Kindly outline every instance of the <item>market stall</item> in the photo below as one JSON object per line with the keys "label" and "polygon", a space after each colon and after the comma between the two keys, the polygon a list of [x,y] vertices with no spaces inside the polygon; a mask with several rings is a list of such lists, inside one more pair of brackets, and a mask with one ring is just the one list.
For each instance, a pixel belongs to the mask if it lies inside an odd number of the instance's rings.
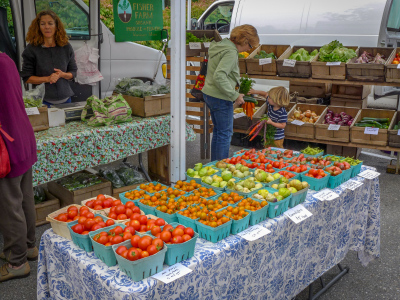
{"label": "market stall", "polygon": [[[74,243],[55,234],[51,229],[45,232],[41,239],[38,271],[37,296],[41,299],[64,298],[81,298],[85,299],[98,298],[123,299],[175,299],[179,297],[185,299],[220,299],[224,296],[234,298],[249,298],[259,295],[273,299],[290,299],[331,268],[340,262],[350,250],[357,251],[361,263],[365,266],[380,255],[380,195],[378,178],[370,179],[356,177],[352,179],[362,185],[353,190],[343,184],[332,190],[339,196],[330,201],[321,201],[315,197],[317,192],[309,190],[303,207],[313,214],[298,225],[285,215],[265,220],[257,225],[269,230],[269,233],[251,242],[237,235],[232,235],[215,244],[200,238],[198,238],[193,258],[180,262],[190,269],[190,273],[167,284],[150,277],[134,283],[118,266],[108,267],[91,252],[87,252],[77,247]],[[363,166],[362,171],[373,168]]]}

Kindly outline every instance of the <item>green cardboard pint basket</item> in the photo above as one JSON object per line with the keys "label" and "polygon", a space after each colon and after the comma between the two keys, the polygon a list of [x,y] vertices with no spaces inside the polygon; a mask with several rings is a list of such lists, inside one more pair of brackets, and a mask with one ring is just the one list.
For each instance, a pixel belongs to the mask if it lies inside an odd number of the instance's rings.
{"label": "green cardboard pint basket", "polygon": [[236,234],[248,228],[252,212],[247,210],[245,211],[249,214],[245,217],[239,220],[235,220],[228,218],[232,221],[231,230],[231,234]]}
{"label": "green cardboard pint basket", "polygon": [[363,165],[363,162],[362,162],[358,164],[354,166],[353,167],[351,177],[351,178],[355,177],[360,173],[362,165]]}
{"label": "green cardboard pint basket", "polygon": [[345,170],[342,171],[343,176],[342,177],[342,183],[343,183],[349,180],[351,177],[353,171],[353,167],[352,165],[349,169]]}
{"label": "green cardboard pint basket", "polygon": [[168,223],[178,222],[177,212],[170,214],[162,212],[157,209],[155,209],[155,215],[158,217],[163,219]]}
{"label": "green cardboard pint basket", "polygon": [[193,219],[187,217],[181,214],[177,213],[178,222],[186,227],[190,227],[191,228],[196,232],[197,232],[197,226],[195,221],[199,220],[199,218]]}
{"label": "green cardboard pint basket", "polygon": [[306,188],[301,190],[293,194],[292,193],[292,197],[289,203],[289,207],[291,208],[297,206],[297,205],[302,203],[305,201],[309,187]]}
{"label": "green cardboard pint basket", "polygon": [[322,178],[319,179],[307,176],[304,175],[306,174],[301,174],[301,180],[304,181],[308,182],[310,190],[311,189],[317,191],[321,190],[327,187],[328,185],[330,174],[325,171],[324,171],[326,174],[326,176]]}
{"label": "green cardboard pint basket", "polygon": [[134,199],[136,200],[129,199],[124,195],[128,192],[134,191],[132,190],[129,191],[125,192],[119,194],[119,197],[122,203],[123,204],[125,205],[128,201],[132,201],[137,207],[139,202],[139,201],[144,198]]}
{"label": "green cardboard pint basket", "polygon": [[198,221],[195,221],[195,222],[197,226],[199,237],[200,237],[209,241],[213,243],[216,243],[229,236],[231,229],[232,220],[231,220],[226,223],[214,228],[203,224]]}
{"label": "green cardboard pint basket", "polygon": [[268,215],[266,215],[270,218],[274,218],[282,214],[286,211],[288,210],[289,203],[292,197],[292,195],[291,195],[286,198],[280,201],[274,202],[268,202]]}
{"label": "green cardboard pint basket", "polygon": [[[250,226],[256,225],[257,224],[265,220],[266,220],[268,213],[269,205],[269,201],[267,205],[257,210],[253,211],[251,211],[250,222]],[[252,198],[254,200],[261,203],[263,201],[258,199]]]}
{"label": "green cardboard pint basket", "polygon": [[155,209],[156,211],[155,207],[152,207],[144,204],[140,202],[137,203],[139,204],[137,204],[142,211],[143,211],[145,215],[152,214],[150,215],[155,215]]}
{"label": "green cardboard pint basket", "polygon": [[[331,189],[333,189],[339,186],[343,181],[343,172],[335,176],[330,175],[328,182],[328,187]],[[351,171],[350,168],[349,170]]]}

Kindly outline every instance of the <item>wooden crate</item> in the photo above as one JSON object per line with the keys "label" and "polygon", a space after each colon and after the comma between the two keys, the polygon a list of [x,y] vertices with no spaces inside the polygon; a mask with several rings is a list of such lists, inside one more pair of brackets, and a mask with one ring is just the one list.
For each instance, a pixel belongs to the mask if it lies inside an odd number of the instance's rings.
{"label": "wooden crate", "polygon": [[165,146],[154,149],[148,150],[148,173],[150,177],[154,180],[161,182],[167,185],[171,185],[170,174],[170,145]]}
{"label": "wooden crate", "polygon": [[366,98],[359,100],[350,99],[342,98],[331,97],[330,101],[330,105],[333,106],[352,107],[361,109],[366,108],[367,108],[367,102],[368,98]]}
{"label": "wooden crate", "polygon": [[[91,198],[95,197],[99,194],[106,194],[111,195],[112,191],[112,186],[111,182],[103,178],[99,177],[101,179],[102,183],[74,191],[70,191],[59,184],[55,181],[49,182],[47,185],[49,192],[61,200],[60,201],[61,207],[72,204],[78,204],[80,205],[82,201]],[[83,171],[87,173],[89,172]]]}
{"label": "wooden crate", "polygon": [[48,110],[47,106],[43,106],[38,108],[40,114],[38,115],[28,115],[29,120],[33,128],[34,132],[36,132],[49,129]]}
{"label": "wooden crate", "polygon": [[397,130],[393,129],[395,125],[399,123],[400,119],[400,114],[398,111],[395,117],[393,122],[389,128],[388,135],[389,133],[388,140],[388,145],[392,147],[396,147],[400,148],[400,135],[398,135],[399,131],[400,130]]}
{"label": "wooden crate", "polygon": [[321,140],[325,140],[341,142],[350,142],[350,126],[341,126],[339,130],[328,130],[329,124],[323,124],[326,115],[329,109],[336,113],[344,112],[352,116],[355,120],[360,111],[360,110],[356,108],[348,107],[328,106],[328,110],[325,110],[315,125],[315,139]]}
{"label": "wooden crate", "polygon": [[48,221],[46,221],[46,217],[51,213],[59,209],[60,209],[60,200],[46,190],[44,190],[44,191],[46,195],[46,201],[43,202],[35,205],[36,221],[36,226],[39,226],[48,223]]}
{"label": "wooden crate", "polygon": [[246,59],[244,58],[239,58],[238,61],[239,59],[238,65],[239,63],[239,70],[240,74],[245,74],[247,73],[246,64]]}
{"label": "wooden crate", "polygon": [[311,68],[311,62],[316,60],[317,56],[316,56],[310,61],[305,62],[301,61],[297,61],[294,67],[283,66],[284,59],[289,59],[290,55],[298,50],[298,49],[303,48],[309,52],[309,53],[316,49],[319,49],[319,47],[301,46],[295,46],[289,49],[285,53],[280,56],[276,62],[277,66],[277,72],[279,76],[284,77],[296,77],[307,78],[311,77],[312,73]]}
{"label": "wooden crate", "polygon": [[136,189],[139,186],[143,183],[147,183],[147,181],[144,181],[144,182],[131,185],[119,188],[113,188],[112,191],[112,197],[117,198],[115,199],[120,199],[119,196],[119,194],[125,192]]}
{"label": "wooden crate", "polygon": [[365,50],[375,56],[379,53],[386,56],[386,64],[356,63],[355,62],[357,58],[353,58],[350,62],[347,63],[346,74],[347,79],[353,81],[366,81],[385,82],[385,71],[388,64],[392,59],[395,54],[394,48],[378,47],[359,47],[359,55],[363,55],[362,54]]}
{"label": "wooden crate", "polygon": [[[318,53],[316,61],[311,62],[312,76],[312,78],[322,79],[326,79],[345,80],[346,78],[346,63],[341,61],[340,65],[329,66],[327,62],[323,62],[319,61],[319,55]],[[357,56],[358,58],[358,47],[356,46],[346,46],[346,48],[352,49],[356,51]]]}
{"label": "wooden crate", "polygon": [[356,159],[358,158],[361,152],[361,148],[353,147],[349,147],[333,145],[327,144],[326,151],[327,154],[332,154],[332,155],[348,157],[352,157]]}
{"label": "wooden crate", "polygon": [[154,96],[147,96],[143,98],[130,96],[131,95],[122,95],[132,109],[132,115],[143,117],[160,116],[158,115],[170,114],[170,94],[164,94],[166,95]]}
{"label": "wooden crate", "polygon": [[261,49],[269,53],[273,52],[278,59],[282,54],[283,54],[290,49],[290,45],[262,45],[252,52],[246,60],[246,64],[247,74],[252,75],[257,75],[276,76],[277,74],[276,59],[272,59],[270,64],[266,64],[262,65],[259,64],[259,59],[255,59],[254,56],[260,53]]}
{"label": "wooden crate", "polygon": [[400,48],[398,48],[394,50],[394,54],[386,66],[386,70],[385,74],[386,82],[393,82],[400,83],[400,68],[398,64],[392,64],[393,60],[395,57],[396,53],[399,53]]}
{"label": "wooden crate", "polygon": [[[188,33],[192,33],[194,35],[199,38],[203,38],[205,36],[208,38],[213,38],[213,42],[214,41],[218,42],[222,40],[221,36],[217,30],[187,30]],[[191,48],[189,44],[186,45],[186,56],[200,56],[202,52],[203,53],[208,53],[208,47],[205,47],[204,43],[201,43],[201,49],[189,49]]]}
{"label": "wooden crate", "polygon": [[366,98],[371,93],[372,87],[371,85],[343,85],[333,84],[332,87],[332,97],[351,99],[360,100]]}
{"label": "wooden crate", "polygon": [[297,92],[298,96],[311,98],[314,97],[318,98],[322,98],[326,97],[327,94],[331,93],[332,85],[333,84],[319,83],[305,83],[307,82],[302,83],[290,82],[289,87],[289,93],[291,94]]}
{"label": "wooden crate", "polygon": [[[285,130],[285,136],[290,137],[297,137],[310,139],[314,139],[315,135],[315,124],[305,123],[301,126],[295,125],[288,121]],[[322,105],[308,104],[296,104],[290,111],[288,115],[288,119],[292,117],[294,113],[295,109],[299,108],[303,111],[308,110],[315,111],[316,114],[320,116],[317,122],[320,120],[321,116],[325,111],[327,107]]]}
{"label": "wooden crate", "polygon": [[365,128],[363,127],[357,127],[353,125],[364,117],[383,118],[389,118],[390,123],[388,124],[390,129],[394,121],[397,114],[396,111],[387,110],[367,109],[362,109],[355,119],[355,123],[350,127],[350,138],[352,143],[367,144],[371,145],[384,146],[388,145],[388,129],[379,129],[378,135],[364,134]]}

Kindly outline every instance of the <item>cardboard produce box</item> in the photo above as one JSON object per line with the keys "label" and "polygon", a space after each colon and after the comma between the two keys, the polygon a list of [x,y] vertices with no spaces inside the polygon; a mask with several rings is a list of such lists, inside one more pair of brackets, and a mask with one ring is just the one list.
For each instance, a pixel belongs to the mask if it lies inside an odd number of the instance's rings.
{"label": "cardboard produce box", "polygon": [[294,67],[288,66],[283,66],[285,59],[289,59],[290,55],[295,52],[301,48],[305,48],[310,54],[313,50],[321,48],[318,46],[314,47],[306,46],[295,46],[289,49],[285,53],[280,56],[276,62],[277,66],[277,72],[279,76],[284,77],[293,77],[308,78],[312,76],[311,62],[316,60],[318,55],[314,56],[310,61],[296,61]]}
{"label": "cardboard produce box", "polygon": [[316,123],[320,120],[321,116],[327,109],[327,107],[322,105],[308,104],[296,104],[290,111],[288,115],[288,120],[287,124],[285,128],[285,136],[290,137],[297,137],[309,139],[314,139],[315,135],[315,123],[305,123],[302,125],[297,125],[290,123],[289,119],[293,117],[294,112],[298,107],[303,112],[307,110],[314,111],[319,117]]}
{"label": "cardboard produce box", "polygon": [[330,101],[330,105],[333,106],[352,107],[358,108],[360,109],[367,108],[367,102],[368,98],[360,99],[361,100],[349,99],[343,98],[331,97]]}
{"label": "cardboard produce box", "polygon": [[[209,48],[208,44],[205,44],[202,42],[198,43],[190,43],[186,45],[186,56],[200,56],[202,52],[203,53],[208,53],[208,48]],[[221,36],[217,30],[187,30],[186,32],[192,34],[198,38],[203,38],[204,36],[208,38],[212,38],[212,41],[218,42],[222,40]]]}
{"label": "cardboard produce box", "polygon": [[386,67],[393,58],[395,54],[395,48],[377,47],[359,47],[359,55],[362,55],[364,51],[366,51],[374,56],[376,56],[378,53],[385,56],[386,60],[385,64],[363,63],[355,63],[357,58],[353,58],[350,62],[347,63],[346,74],[347,80],[356,81],[362,81],[385,82],[385,77]]}
{"label": "cardboard produce box", "polygon": [[38,108],[39,114],[29,115],[28,114],[28,118],[31,124],[34,131],[35,132],[36,132],[49,129],[48,109],[46,105],[43,106]]}
{"label": "cardboard produce box", "polygon": [[247,74],[252,75],[276,76],[277,74],[276,59],[271,59],[271,62],[266,64],[260,64],[260,59],[255,59],[254,56],[260,53],[261,50],[263,50],[267,53],[274,53],[277,58],[281,57],[284,53],[290,49],[290,45],[260,45],[256,50],[252,52],[246,60],[246,64]]}
{"label": "cardboard produce box", "polygon": [[326,97],[326,95],[331,93],[332,88],[332,84],[320,83],[306,83],[308,82],[300,83],[290,82],[289,85],[289,94],[296,93],[301,97],[314,98],[312,97],[318,98],[322,98]]}
{"label": "cardboard produce box", "polygon": [[147,117],[163,115],[170,113],[170,94],[161,95],[145,96],[144,98],[127,95],[122,95],[132,109],[132,115],[143,117]]}
{"label": "cardboard produce box", "polygon": [[[59,184],[55,181],[49,182],[47,185],[49,192],[59,198],[60,200],[61,207],[72,204],[81,204],[81,201],[91,198],[95,197],[99,194],[105,194],[112,195],[112,186],[111,182],[103,178],[99,177],[102,183],[91,186],[73,191],[70,191],[63,186]],[[82,171],[88,173],[90,172]]]}
{"label": "cardboard produce box", "polygon": [[371,85],[343,85],[333,84],[332,87],[332,92],[331,90],[332,97],[343,98],[349,99],[360,100],[366,98],[371,93],[372,87]]}
{"label": "cardboard produce box", "polygon": [[379,129],[377,135],[369,134],[365,134],[365,127],[357,127],[353,125],[362,119],[363,117],[381,118],[389,118],[389,128],[392,128],[393,124],[396,119],[397,113],[396,111],[387,110],[367,109],[362,109],[356,118],[353,124],[350,129],[350,139],[352,143],[367,144],[371,145],[384,146],[388,146],[388,129]]}
{"label": "cardboard produce box", "polygon": [[394,126],[399,124],[400,120],[400,114],[398,111],[390,127],[389,128],[389,132],[388,130],[389,136],[388,141],[388,145],[392,147],[396,147],[400,148],[400,134],[399,136],[400,131],[395,129],[394,130]]}
{"label": "cardboard produce box", "polygon": [[353,117],[355,121],[357,115],[361,112],[358,108],[346,107],[328,106],[327,110],[325,110],[315,125],[315,139],[342,142],[350,142],[350,126],[340,126],[339,130],[328,130],[329,126],[328,124],[323,124],[326,115],[329,109],[336,113],[344,112]]}
{"label": "cardboard produce box", "polygon": [[[311,61],[312,74],[312,78],[322,79],[326,79],[345,80],[346,78],[346,62],[340,62],[340,64],[336,65],[336,62],[326,62],[318,61],[319,59],[319,53],[316,60],[312,62]],[[358,47],[356,46],[345,46],[346,48],[355,50],[358,58]],[[351,61],[349,59],[347,62]]]}
{"label": "cardboard produce box", "polygon": [[396,53],[400,53],[400,48],[395,48],[394,53],[394,54],[386,66],[386,71],[385,75],[386,79],[386,82],[393,82],[400,83],[400,69],[399,64],[393,64],[393,61],[396,55]]}
{"label": "cardboard produce box", "polygon": [[60,200],[53,195],[48,191],[45,188],[44,191],[46,195],[46,201],[43,202],[38,204],[35,204],[36,222],[36,226],[39,226],[48,223],[46,219],[47,216],[57,210],[60,209]]}

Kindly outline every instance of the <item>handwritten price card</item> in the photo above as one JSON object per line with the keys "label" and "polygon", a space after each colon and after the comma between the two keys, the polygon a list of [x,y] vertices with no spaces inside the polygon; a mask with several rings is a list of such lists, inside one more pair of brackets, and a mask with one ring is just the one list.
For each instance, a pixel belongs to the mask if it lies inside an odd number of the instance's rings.
{"label": "handwritten price card", "polygon": [[191,272],[193,271],[179,263],[178,263],[171,266],[163,271],[152,276],[154,278],[163,282],[167,284],[173,281],[186,275]]}
{"label": "handwritten price card", "polygon": [[362,177],[368,179],[373,179],[379,176],[381,174],[372,170],[366,170],[362,172],[357,175],[357,176]]}
{"label": "handwritten price card", "polygon": [[259,225],[254,225],[243,231],[237,234],[243,238],[248,241],[254,241],[270,233],[271,233],[271,231]]}
{"label": "handwritten price card", "polygon": [[345,186],[346,188],[351,190],[353,191],[360,186],[364,185],[363,184],[362,182],[353,180],[348,180],[345,184]]}
{"label": "handwritten price card", "polygon": [[314,194],[313,197],[321,201],[330,201],[334,199],[339,197],[339,195],[331,190],[329,189],[324,189],[318,193]]}
{"label": "handwritten price card", "polygon": [[283,213],[285,215],[295,223],[297,224],[312,216],[312,213],[306,209],[303,205],[298,205],[294,207]]}

